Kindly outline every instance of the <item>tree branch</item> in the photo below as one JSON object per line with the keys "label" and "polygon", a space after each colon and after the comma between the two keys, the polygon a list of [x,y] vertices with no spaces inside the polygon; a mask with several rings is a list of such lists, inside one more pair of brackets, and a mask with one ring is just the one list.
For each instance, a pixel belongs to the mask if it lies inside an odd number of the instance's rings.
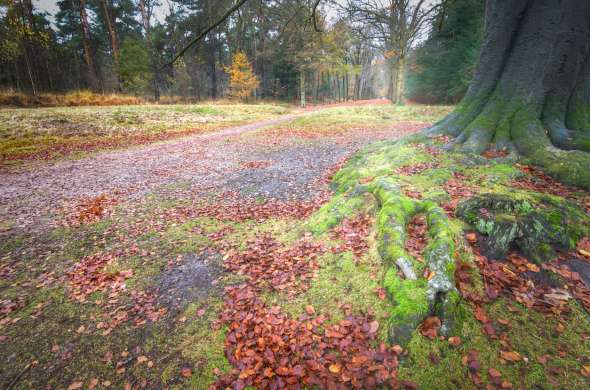
{"label": "tree branch", "polygon": [[317,24],[316,15],[316,11],[318,6],[321,1],[322,0],[315,0],[315,2],[312,9],[311,17],[313,24],[314,30],[317,32],[322,32],[322,30],[318,28]]}
{"label": "tree branch", "polygon": [[211,31],[221,24],[230,16],[249,0],[238,0],[223,16],[214,23],[201,32],[194,38],[181,50],[174,56],[172,60],[162,66],[159,70],[162,70],[167,67],[171,66],[190,48],[201,40]]}

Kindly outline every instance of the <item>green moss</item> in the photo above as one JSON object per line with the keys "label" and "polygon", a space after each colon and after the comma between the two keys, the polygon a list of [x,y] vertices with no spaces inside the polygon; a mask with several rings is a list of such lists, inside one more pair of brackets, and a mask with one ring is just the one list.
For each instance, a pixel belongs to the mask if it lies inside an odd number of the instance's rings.
{"label": "green moss", "polygon": [[307,229],[315,235],[324,233],[338,225],[345,218],[350,218],[366,210],[371,204],[371,199],[361,194],[359,195],[340,194],[335,196],[326,204],[319,209],[309,220],[306,225]]}

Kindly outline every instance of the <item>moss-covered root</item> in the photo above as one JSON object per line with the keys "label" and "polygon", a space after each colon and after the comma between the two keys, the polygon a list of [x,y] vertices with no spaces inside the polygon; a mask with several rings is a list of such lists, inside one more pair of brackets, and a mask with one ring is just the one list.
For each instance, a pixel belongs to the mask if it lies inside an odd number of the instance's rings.
{"label": "moss-covered root", "polygon": [[542,168],[546,172],[552,176],[568,184],[579,186],[590,191],[590,153],[577,150],[563,150],[555,147],[551,142],[541,122],[526,110],[521,110],[515,114],[511,132],[515,144],[521,154],[530,159],[532,163]]}
{"label": "moss-covered root", "polygon": [[512,247],[516,247],[527,257],[538,262],[554,259],[556,250],[571,250],[575,248],[578,240],[590,233],[590,217],[579,207],[566,201],[558,201],[546,196],[537,196],[519,197],[489,193],[476,196],[461,202],[457,209],[457,215],[466,222],[470,224],[478,231],[486,236],[483,247],[484,253],[490,258],[504,258]]}
{"label": "moss-covered root", "polygon": [[[393,306],[390,317],[390,338],[393,343],[404,345],[410,340],[419,323],[428,315],[438,315],[442,320],[444,325],[442,331],[450,331],[455,322],[455,311],[459,297],[454,286],[454,246],[453,235],[449,227],[447,215],[433,202],[416,200],[403,196],[398,188],[393,182],[383,179],[370,184],[369,190],[376,198],[380,206],[377,218],[378,240],[379,251],[386,267],[383,285],[393,300]],[[426,215],[430,240],[425,253],[425,264],[421,264],[409,255],[404,248],[406,239],[406,226],[411,217],[419,212]],[[422,275],[425,267],[428,268],[428,279],[416,275]]]}
{"label": "moss-covered root", "polygon": [[[544,118],[523,98],[506,98],[497,93],[490,98],[485,107],[474,117],[461,113],[466,108],[464,104],[459,105],[456,113],[431,128],[424,131],[424,135],[431,136],[442,134],[448,134],[456,137],[449,147],[468,153],[481,153],[489,148],[510,151],[513,157],[525,157],[550,175],[568,184],[579,186],[590,190],[590,129],[566,129],[562,116],[548,110]],[[472,118],[470,122],[466,123],[455,118]],[[583,118],[576,123],[585,122]],[[579,112],[585,111],[580,107]],[[575,122],[571,118],[570,123]]]}

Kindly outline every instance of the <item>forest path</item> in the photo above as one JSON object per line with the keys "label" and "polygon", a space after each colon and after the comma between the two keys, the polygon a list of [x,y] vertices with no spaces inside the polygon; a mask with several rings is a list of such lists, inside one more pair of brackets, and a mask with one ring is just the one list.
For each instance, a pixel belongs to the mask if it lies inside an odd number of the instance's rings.
{"label": "forest path", "polygon": [[[157,190],[171,197],[169,186],[177,187],[181,184],[190,189],[190,198],[200,197],[207,193],[223,191],[235,191],[266,198],[300,198],[300,192],[329,167],[362,145],[375,140],[394,137],[416,130],[427,124],[406,126],[401,133],[394,128],[377,131],[362,130],[328,135],[314,134],[292,136],[287,130],[275,131],[292,120],[323,111],[327,107],[317,107],[272,119],[198,135],[121,150],[100,152],[81,159],[51,162],[44,165],[26,168],[16,172],[0,172],[0,235],[7,232],[25,234],[54,225],[68,207],[82,200],[102,195],[116,194],[118,198],[132,199]],[[251,163],[260,160],[266,163]]]}

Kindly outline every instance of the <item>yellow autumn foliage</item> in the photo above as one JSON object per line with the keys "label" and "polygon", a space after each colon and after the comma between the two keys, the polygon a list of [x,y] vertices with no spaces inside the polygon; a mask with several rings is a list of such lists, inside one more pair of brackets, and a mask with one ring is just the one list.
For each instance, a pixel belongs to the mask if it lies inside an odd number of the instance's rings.
{"label": "yellow autumn foliage", "polygon": [[241,51],[237,51],[233,57],[231,66],[225,68],[225,72],[230,76],[230,96],[241,99],[245,99],[251,95],[254,90],[259,86],[259,79],[254,75],[251,63],[249,61],[245,53]]}

